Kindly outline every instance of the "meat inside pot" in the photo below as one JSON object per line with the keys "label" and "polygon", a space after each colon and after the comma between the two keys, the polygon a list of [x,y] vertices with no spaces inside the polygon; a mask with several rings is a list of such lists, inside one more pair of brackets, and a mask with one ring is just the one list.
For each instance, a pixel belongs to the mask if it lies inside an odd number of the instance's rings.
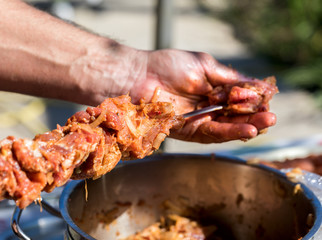
{"label": "meat inside pot", "polygon": [[[160,205],[161,209],[161,216],[158,221],[153,222],[148,226],[140,230],[129,236],[122,238],[117,238],[123,240],[200,240],[219,240],[228,239],[233,240],[234,238],[230,235],[225,226],[215,224],[217,222],[210,213],[215,209],[219,209],[218,205],[214,206],[204,207],[198,205],[192,206],[188,205],[189,200],[185,198],[180,197],[175,201],[166,200]],[[108,211],[100,213],[96,215],[100,222],[104,224],[108,232],[113,224],[120,224],[115,222],[115,217],[133,204],[129,202],[121,203],[118,202],[114,204],[116,207]],[[142,206],[144,205],[149,206],[149,202],[140,201],[139,205]],[[130,216],[131,221],[140,221],[140,219],[135,216],[132,220]]]}
{"label": "meat inside pot", "polygon": [[131,236],[124,239],[125,240],[183,240],[187,239],[192,240],[203,240],[208,239],[215,232],[217,228],[215,225],[207,226],[201,226],[199,223],[188,218],[173,214],[165,217],[166,218],[161,218],[160,222],[158,222]]}

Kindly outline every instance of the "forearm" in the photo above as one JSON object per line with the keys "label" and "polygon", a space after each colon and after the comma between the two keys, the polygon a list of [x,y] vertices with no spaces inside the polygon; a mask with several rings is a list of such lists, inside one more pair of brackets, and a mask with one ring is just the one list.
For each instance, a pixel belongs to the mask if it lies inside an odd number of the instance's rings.
{"label": "forearm", "polygon": [[[122,54],[128,50],[126,46],[121,45],[110,39],[101,37],[82,30],[53,17],[48,14],[37,10],[20,1],[14,0],[8,1],[0,0],[1,23],[0,26],[0,79],[1,83],[0,90],[16,92],[38,96],[62,99],[87,104],[95,104],[106,94],[113,94],[107,90],[113,88],[113,84],[111,76],[115,56]],[[114,94],[117,94],[127,90],[121,86],[119,88],[114,87]],[[97,84],[95,81],[103,81],[98,73],[104,71],[105,76],[104,83]],[[98,87],[104,84],[104,88],[94,89],[94,85]]]}

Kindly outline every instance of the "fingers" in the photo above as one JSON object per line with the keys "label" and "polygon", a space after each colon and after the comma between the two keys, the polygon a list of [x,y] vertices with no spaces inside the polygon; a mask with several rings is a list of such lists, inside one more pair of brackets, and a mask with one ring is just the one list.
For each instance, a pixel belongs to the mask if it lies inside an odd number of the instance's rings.
{"label": "fingers", "polygon": [[170,137],[186,141],[196,142],[203,143],[219,143],[236,140],[245,140],[250,139],[256,137],[258,134],[257,128],[252,125],[243,123],[238,124],[228,123],[222,123],[210,121],[200,125],[195,131],[191,131],[193,129],[185,127],[179,130],[171,131]]}
{"label": "fingers", "polygon": [[207,77],[209,82],[214,86],[225,84],[232,84],[241,81],[249,81],[253,79],[248,77],[247,77],[239,73],[239,72],[232,68],[226,66],[220,63],[214,59],[211,55],[204,53],[199,53],[199,57],[202,64],[203,65],[206,76]]}
{"label": "fingers", "polygon": [[189,119],[183,128],[177,131],[171,132],[171,137],[183,140],[204,143],[220,143],[235,140],[247,140],[255,137],[259,134],[264,132],[267,128],[273,126],[276,122],[276,118],[275,114],[268,112],[262,112],[251,115],[245,115],[233,117],[226,117],[222,116],[213,121],[213,116],[210,114]]}
{"label": "fingers", "polygon": [[255,137],[259,134],[264,132],[267,128],[273,126],[276,122],[276,118],[275,114],[268,112],[262,112],[251,115],[248,115],[232,117],[220,117],[214,121],[203,123],[198,129],[194,137],[200,142],[207,143],[216,143],[229,141],[236,140],[245,140],[250,139]]}
{"label": "fingers", "polygon": [[240,123],[223,123],[211,121],[203,124],[198,128],[198,131],[196,131],[195,138],[199,140],[199,142],[206,143],[212,143],[210,142],[216,143],[225,142],[235,140],[244,140],[253,138],[257,136],[258,132],[255,126],[250,124]]}
{"label": "fingers", "polygon": [[217,118],[216,121],[230,123],[247,123],[252,125],[256,127],[258,131],[260,131],[276,124],[276,115],[270,112],[260,112],[250,115],[240,115],[235,117],[231,117],[223,116]]}

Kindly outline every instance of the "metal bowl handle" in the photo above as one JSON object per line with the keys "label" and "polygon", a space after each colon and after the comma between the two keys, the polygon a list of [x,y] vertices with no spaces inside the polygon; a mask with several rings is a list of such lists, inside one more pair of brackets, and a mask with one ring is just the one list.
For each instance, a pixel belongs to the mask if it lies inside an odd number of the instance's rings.
{"label": "metal bowl handle", "polygon": [[[11,227],[14,233],[19,239],[24,240],[32,240],[31,238],[27,236],[27,235],[21,228],[19,224],[21,215],[23,210],[16,206],[11,220]],[[42,207],[49,213],[54,216],[61,218],[62,218],[60,211],[53,207],[45,201],[43,199],[41,202]]]}
{"label": "metal bowl handle", "polygon": [[11,223],[11,227],[14,233],[19,239],[26,240],[31,240],[23,231],[20,227],[19,224],[20,218],[23,210],[16,206],[12,217]]}
{"label": "metal bowl handle", "polygon": [[62,218],[62,216],[59,210],[58,210],[54,207],[52,206],[47,202],[43,200],[41,202],[42,207],[49,213],[54,216],[59,217],[57,218]]}

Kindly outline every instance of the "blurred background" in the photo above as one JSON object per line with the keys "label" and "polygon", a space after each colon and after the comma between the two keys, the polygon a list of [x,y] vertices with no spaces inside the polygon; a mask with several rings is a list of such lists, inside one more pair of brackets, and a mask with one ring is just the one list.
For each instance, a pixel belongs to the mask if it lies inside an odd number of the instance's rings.
{"label": "blurred background", "polygon": [[[62,0],[26,0],[32,5],[67,21],[72,21],[95,33],[110,37],[122,43],[136,48],[148,50],[167,47],[196,51],[208,52],[221,62],[234,68],[247,75],[261,78],[272,75],[277,77],[280,93],[275,96],[271,104],[271,111],[277,114],[277,125],[271,128],[267,133],[247,142],[235,141],[226,143],[205,145],[190,143],[169,139],[164,143],[164,150],[170,152],[200,152],[227,151],[233,149],[248,149],[254,147],[319,138],[322,133],[322,28],[322,5],[320,0],[286,0],[282,1],[272,0],[255,1],[247,0],[86,0],[66,1]],[[85,106],[59,101],[1,92],[0,97],[0,118],[1,138],[11,135],[31,138],[36,134],[55,128],[57,123],[63,125],[68,117]]]}
{"label": "blurred background", "polygon": [[[320,0],[263,0],[259,1],[245,0],[81,0],[66,1],[62,0],[26,0],[29,4],[65,20],[73,22],[95,33],[110,37],[122,43],[136,48],[149,50],[168,47],[209,53],[219,61],[234,68],[247,75],[259,78],[275,75],[280,92],[271,100],[271,111],[277,115],[277,124],[265,133],[247,142],[235,141],[218,144],[206,144],[189,143],[167,138],[163,146],[163,152],[207,153],[211,152],[229,154],[246,158],[257,157],[266,160],[283,160],[287,157],[299,157],[314,153],[322,153],[322,5]],[[1,139],[11,135],[22,138],[31,138],[35,135],[55,128],[57,124],[63,125],[72,114],[87,107],[86,106],[55,100],[39,98],[18,94],[0,92],[0,135]],[[13,203],[2,201],[3,210],[0,219],[0,233],[5,230],[12,234],[8,224],[11,216]],[[59,194],[51,194],[51,198],[58,198]],[[30,219],[36,216],[30,215]]]}

